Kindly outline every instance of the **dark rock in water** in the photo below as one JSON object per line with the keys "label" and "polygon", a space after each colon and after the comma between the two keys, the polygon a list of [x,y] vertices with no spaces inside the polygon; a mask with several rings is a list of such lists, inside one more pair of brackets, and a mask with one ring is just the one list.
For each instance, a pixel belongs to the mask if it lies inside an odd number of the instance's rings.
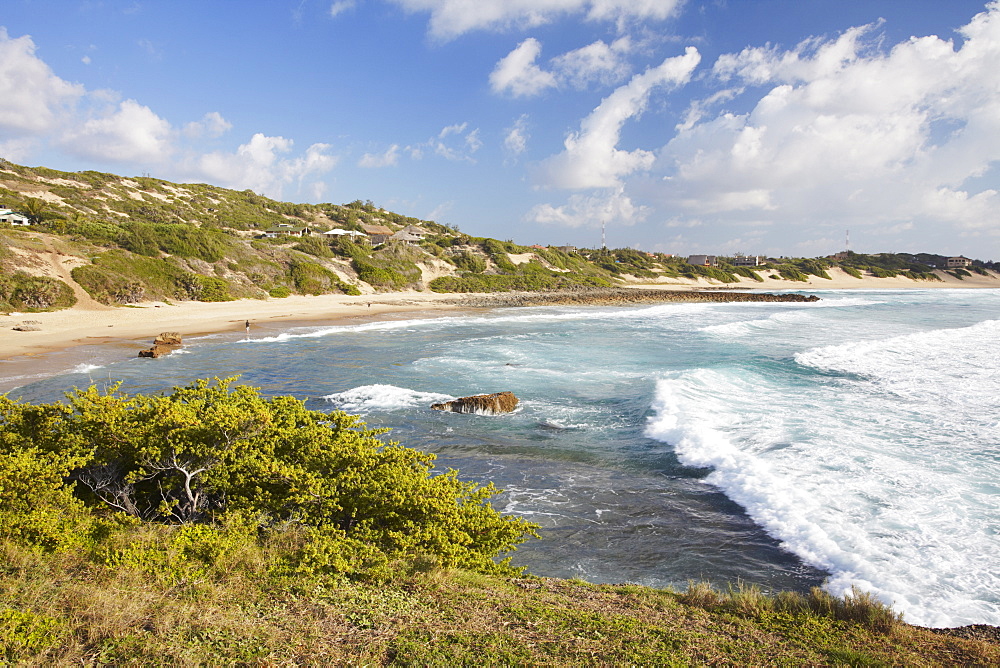
{"label": "dark rock in water", "polygon": [[137,357],[152,358],[157,358],[172,352],[182,344],[182,338],[180,334],[176,332],[165,332],[158,335],[154,341],[154,345],[149,349],[140,351]]}
{"label": "dark rock in water", "polygon": [[154,345],[182,345],[182,338],[180,334],[176,332],[165,332],[158,335],[154,341]]}
{"label": "dark rock in water", "polygon": [[146,350],[142,350],[138,353],[138,357],[153,358],[157,358],[168,354],[177,348],[175,346],[156,345]]}
{"label": "dark rock in water", "polygon": [[491,394],[463,397],[447,402],[432,404],[431,408],[435,410],[448,411],[462,413],[473,413],[485,415],[492,415],[508,413],[515,409],[519,401],[515,395],[508,391]]}

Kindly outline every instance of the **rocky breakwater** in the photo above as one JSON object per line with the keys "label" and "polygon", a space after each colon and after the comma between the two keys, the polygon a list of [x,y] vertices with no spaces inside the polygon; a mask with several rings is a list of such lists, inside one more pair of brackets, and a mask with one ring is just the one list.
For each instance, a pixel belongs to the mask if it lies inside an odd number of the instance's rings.
{"label": "rocky breakwater", "polygon": [[458,398],[447,402],[431,404],[431,408],[435,410],[448,411],[462,413],[474,413],[482,415],[494,415],[512,412],[518,406],[519,400],[512,392],[505,391],[499,393],[479,395]]}
{"label": "rocky breakwater", "polygon": [[631,304],[681,302],[689,303],[706,302],[814,302],[819,300],[818,296],[786,293],[718,291],[639,289],[601,289],[543,292],[520,292],[470,296],[457,301],[461,306],[494,308],[499,307],[560,305],[626,305]]}
{"label": "rocky breakwater", "polygon": [[149,349],[143,350],[138,353],[138,357],[149,358],[157,358],[172,352],[182,345],[182,338],[180,334],[176,332],[165,332],[160,334],[155,338],[153,346]]}

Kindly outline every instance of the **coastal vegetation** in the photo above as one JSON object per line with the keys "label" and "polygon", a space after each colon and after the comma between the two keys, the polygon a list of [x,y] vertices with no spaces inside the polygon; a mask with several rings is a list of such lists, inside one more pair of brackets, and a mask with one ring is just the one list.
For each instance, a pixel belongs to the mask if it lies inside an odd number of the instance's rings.
{"label": "coastal vegetation", "polygon": [[629,584],[599,585],[529,576],[514,565],[508,553],[536,533],[537,526],[493,509],[494,486],[464,482],[457,471],[435,471],[432,456],[395,444],[351,415],[311,411],[292,397],[269,397],[229,379],[197,382],[160,396],[126,395],[117,386],[74,390],[61,402],[29,405],[0,395],[0,657],[5,662],[35,664],[239,664],[548,665],[603,664],[990,665],[1000,662],[1000,645],[907,626],[891,609],[860,591],[839,599],[821,591],[768,595],[749,585],[720,590],[695,582],[683,591],[659,590]]}
{"label": "coastal vegetation", "polygon": [[[92,171],[69,173],[40,167],[30,168],[0,161],[0,204],[24,212],[33,223],[29,228],[0,228],[0,309],[25,311],[64,308],[74,301],[65,279],[46,269],[55,261],[70,264],[73,279],[94,299],[109,305],[126,305],[146,300],[221,300],[323,294],[355,294],[412,289],[460,293],[608,288],[633,282],[660,282],[675,279],[705,279],[725,286],[741,280],[805,282],[811,276],[828,279],[833,268],[858,278],[902,276],[915,281],[941,281],[945,257],[928,254],[887,253],[870,255],[847,252],[824,258],[768,258],[755,266],[739,266],[735,257],[719,257],[716,266],[689,264],[685,258],[633,249],[584,249],[532,246],[463,234],[455,227],[397,214],[360,199],[346,204],[297,204],[275,201],[249,191],[237,191],[201,184],[176,184],[149,177],[128,178]],[[421,230],[423,239],[372,244],[364,237],[327,237],[321,232],[337,228],[361,234],[365,225],[377,225],[396,233],[411,225]],[[999,269],[993,263],[976,261],[967,269],[952,269],[948,273],[958,279]],[[312,229],[313,235],[266,238],[264,232],[282,227]]]}

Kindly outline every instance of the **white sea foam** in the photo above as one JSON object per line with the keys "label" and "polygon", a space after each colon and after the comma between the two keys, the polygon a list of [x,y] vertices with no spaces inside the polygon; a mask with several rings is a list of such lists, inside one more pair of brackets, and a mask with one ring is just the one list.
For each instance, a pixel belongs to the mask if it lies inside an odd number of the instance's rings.
{"label": "white sea foam", "polygon": [[[995,323],[984,323],[964,331],[936,332],[867,344],[863,354],[854,343],[799,356],[823,368],[878,375],[876,381],[849,379],[849,392],[838,379],[818,376],[808,386],[789,387],[743,369],[701,369],[671,374],[659,382],[647,435],[672,445],[683,464],[713,469],[707,480],[740,504],[759,525],[808,563],[831,572],[828,589],[839,595],[856,585],[890,603],[912,623],[934,626],[951,626],[972,623],[1000,623],[1000,543],[996,523],[1000,508],[996,481],[1000,476],[1000,451],[992,425],[995,413],[970,426],[969,415],[955,415],[953,406],[939,406],[933,398],[916,392],[912,384],[929,383],[939,371],[939,359],[924,367],[910,348],[964,340],[972,348],[982,336],[995,338]],[[980,391],[995,397],[1000,391],[997,359],[992,360],[992,374],[979,375]],[[886,393],[881,383],[886,379],[906,394]]]}
{"label": "white sea foam", "polygon": [[343,392],[336,393],[322,397],[339,410],[365,413],[377,410],[397,410],[427,405],[434,403],[451,400],[453,396],[437,393],[416,391],[411,389],[381,384],[374,384],[357,387]]}
{"label": "white sea foam", "polygon": [[499,325],[523,323],[563,322],[580,320],[581,316],[593,319],[611,320],[622,319],[633,321],[650,317],[657,318],[667,314],[674,316],[692,315],[706,310],[710,305],[697,303],[693,304],[676,304],[652,306],[644,309],[598,308],[553,307],[517,309],[517,315],[508,315],[505,311],[483,316],[444,317],[374,322],[355,325],[343,325],[323,327],[299,327],[271,336],[243,338],[237,342],[254,344],[284,342],[348,333],[403,331],[423,329],[446,329],[487,325],[493,327]]}
{"label": "white sea foam", "polygon": [[73,368],[69,373],[85,374],[103,368],[103,365],[98,365],[87,363],[80,363]]}
{"label": "white sea foam", "polygon": [[935,330],[881,340],[863,341],[817,348],[796,354],[794,359],[800,364],[821,370],[860,375],[871,379],[886,390],[911,399],[942,401],[946,403],[995,407],[1000,405],[1000,396],[993,390],[1000,387],[998,356],[995,343],[1000,335],[1000,320],[987,320],[970,327]]}
{"label": "white sea foam", "polygon": [[701,332],[726,337],[737,337],[753,335],[784,328],[798,326],[815,319],[811,314],[805,311],[779,311],[766,318],[756,319],[711,325],[700,328]]}

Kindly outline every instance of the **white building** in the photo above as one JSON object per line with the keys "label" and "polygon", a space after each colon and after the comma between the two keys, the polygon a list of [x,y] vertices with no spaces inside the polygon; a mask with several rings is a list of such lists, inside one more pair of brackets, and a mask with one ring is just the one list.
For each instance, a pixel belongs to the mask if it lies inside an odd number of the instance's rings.
{"label": "white building", "polygon": [[0,208],[0,223],[6,223],[15,226],[28,226],[31,224],[29,219],[25,216],[8,209]]}

